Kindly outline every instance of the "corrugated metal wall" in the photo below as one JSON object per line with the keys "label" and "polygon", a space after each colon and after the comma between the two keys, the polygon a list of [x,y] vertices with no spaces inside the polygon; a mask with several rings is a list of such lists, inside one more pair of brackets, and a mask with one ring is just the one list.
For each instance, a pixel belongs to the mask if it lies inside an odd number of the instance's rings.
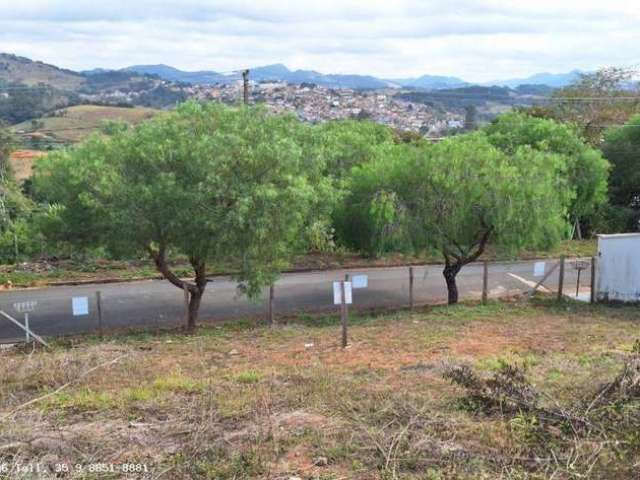
{"label": "corrugated metal wall", "polygon": [[638,234],[601,235],[598,238],[598,254],[597,297],[599,301],[640,302],[640,233]]}

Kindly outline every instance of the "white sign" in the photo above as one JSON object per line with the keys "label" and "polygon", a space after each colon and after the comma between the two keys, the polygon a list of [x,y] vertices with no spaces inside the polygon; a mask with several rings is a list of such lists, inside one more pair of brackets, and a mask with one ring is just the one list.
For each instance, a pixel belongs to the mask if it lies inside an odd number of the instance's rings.
{"label": "white sign", "polygon": [[[334,305],[338,305],[342,304],[341,285],[342,282],[333,282]],[[345,298],[345,304],[352,304],[352,282],[344,282]]]}
{"label": "white sign", "polygon": [[544,276],[545,272],[545,268],[546,266],[545,262],[536,262],[534,265],[534,277],[540,277]]}
{"label": "white sign", "polygon": [[23,302],[17,302],[13,304],[13,308],[19,313],[26,313],[34,311],[37,304],[37,301],[25,301]]}
{"label": "white sign", "polygon": [[72,297],[72,306],[73,316],[80,316],[89,314],[89,310],[88,297]]}
{"label": "white sign", "polygon": [[353,289],[366,288],[368,287],[368,276],[366,275],[354,275],[352,278]]}

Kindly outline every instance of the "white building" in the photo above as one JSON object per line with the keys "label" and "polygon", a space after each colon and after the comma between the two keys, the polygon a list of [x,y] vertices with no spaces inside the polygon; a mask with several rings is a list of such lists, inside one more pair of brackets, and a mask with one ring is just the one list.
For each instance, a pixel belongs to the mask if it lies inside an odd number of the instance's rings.
{"label": "white building", "polygon": [[640,302],[640,233],[629,233],[631,234],[598,235],[597,296],[598,301]]}

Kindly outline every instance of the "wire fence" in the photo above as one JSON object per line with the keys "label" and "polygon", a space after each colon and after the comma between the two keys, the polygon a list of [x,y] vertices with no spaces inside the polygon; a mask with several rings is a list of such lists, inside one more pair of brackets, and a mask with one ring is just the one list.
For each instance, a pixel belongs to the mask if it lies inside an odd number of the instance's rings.
{"label": "wire fence", "polygon": [[[0,310],[24,326],[27,321],[29,329],[42,338],[89,334],[110,333],[128,329],[159,330],[186,325],[186,309],[183,291],[165,281],[154,280],[120,283],[3,291],[0,295]],[[349,310],[391,309],[447,302],[447,291],[440,265],[421,266],[325,271],[284,274],[274,285],[272,307],[276,323],[279,317],[308,313],[338,312],[339,307],[334,304],[333,283],[366,274],[367,287],[353,290],[353,302]],[[560,289],[563,295],[587,302],[591,299],[592,259],[572,259],[562,262],[558,260],[486,264],[487,273],[485,282],[485,264],[478,263],[465,266],[456,277],[461,300],[481,300],[484,293],[490,300],[531,292],[535,287],[538,291],[557,294]],[[261,298],[252,301],[239,294],[235,284],[229,277],[214,277],[208,283],[200,309],[201,323],[239,319],[266,319],[269,308],[269,288],[265,289]],[[0,315],[0,343],[10,343],[26,340],[26,331],[13,322]]]}

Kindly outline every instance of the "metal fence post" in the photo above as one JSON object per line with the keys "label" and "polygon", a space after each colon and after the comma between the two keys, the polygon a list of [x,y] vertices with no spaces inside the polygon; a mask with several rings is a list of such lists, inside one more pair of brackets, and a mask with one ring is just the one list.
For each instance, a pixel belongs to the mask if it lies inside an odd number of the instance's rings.
{"label": "metal fence post", "polygon": [[27,344],[30,343],[30,336],[29,319],[29,315],[30,314],[26,313],[24,315],[25,326],[26,342]]}

